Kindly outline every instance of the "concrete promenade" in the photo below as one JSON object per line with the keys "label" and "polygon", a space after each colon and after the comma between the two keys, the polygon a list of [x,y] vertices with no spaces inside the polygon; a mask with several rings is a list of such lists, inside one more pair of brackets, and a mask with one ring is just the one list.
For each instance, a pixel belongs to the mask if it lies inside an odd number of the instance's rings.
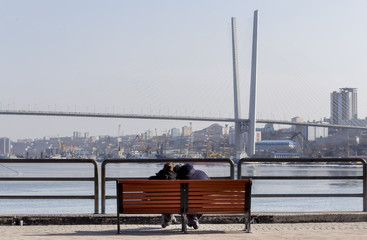
{"label": "concrete promenade", "polygon": [[[323,212],[252,212],[251,214],[252,222],[260,224],[275,223],[297,223],[330,222],[367,222],[367,212],[355,211],[325,211]],[[22,220],[24,225],[105,225],[116,224],[117,219],[115,214],[0,214],[0,225],[18,225],[20,220]],[[213,215],[207,214],[202,217],[200,222],[207,224],[222,224],[243,223],[243,215]],[[160,221],[160,215],[121,215],[121,223],[132,224],[142,224],[153,225]],[[178,222],[181,218],[177,215]]]}
{"label": "concrete promenade", "polygon": [[254,224],[251,224],[251,233],[247,234],[243,232],[244,224],[240,224],[243,220],[241,215],[225,215],[221,216],[209,215],[204,216],[201,220],[200,228],[196,230],[188,227],[188,234],[181,233],[181,224],[175,224],[164,229],[160,228],[160,215],[144,215],[140,216],[128,215],[122,215],[121,222],[122,235],[117,235],[116,218],[115,214],[17,214],[0,214],[0,239],[98,239],[151,239],[155,240],[168,239],[196,239],[205,240],[224,239],[228,240],[233,239],[314,239],[367,239],[367,212],[253,212],[252,217]]}
{"label": "concrete promenade", "polygon": [[180,233],[180,223],[163,229],[158,225],[121,225],[122,234],[116,235],[116,225],[42,225],[20,226],[0,226],[0,239],[24,239],[28,240],[43,239],[59,240],[74,239],[99,239],[130,239],[173,240],[188,239],[211,240],[222,239],[231,240],[246,239],[250,240],[261,239],[342,239],[352,239],[354,240],[367,238],[367,222],[363,222],[343,223],[340,222],[336,223],[309,223],[287,224],[253,224],[251,227],[252,233],[246,233],[242,232],[243,224],[201,224],[198,230],[189,229],[187,234]]}

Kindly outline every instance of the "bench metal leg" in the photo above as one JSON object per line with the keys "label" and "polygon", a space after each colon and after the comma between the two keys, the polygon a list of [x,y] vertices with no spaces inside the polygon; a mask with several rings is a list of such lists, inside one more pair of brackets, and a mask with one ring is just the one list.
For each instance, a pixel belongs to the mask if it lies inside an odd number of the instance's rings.
{"label": "bench metal leg", "polygon": [[182,228],[182,232],[186,234],[187,234],[187,230],[186,219],[186,214],[181,214],[181,218]]}
{"label": "bench metal leg", "polygon": [[250,211],[246,211],[244,215],[244,219],[245,227],[244,231],[247,233],[250,233],[251,231],[250,225],[251,217]]}
{"label": "bench metal leg", "polygon": [[120,227],[120,215],[121,214],[117,213],[117,234],[121,234]]}

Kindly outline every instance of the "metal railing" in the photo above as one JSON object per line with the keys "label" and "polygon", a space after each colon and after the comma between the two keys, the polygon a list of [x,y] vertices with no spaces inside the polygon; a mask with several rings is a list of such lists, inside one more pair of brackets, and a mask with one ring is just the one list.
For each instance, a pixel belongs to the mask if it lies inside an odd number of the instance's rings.
{"label": "metal railing", "polygon": [[[366,167],[367,163],[366,160],[359,158],[342,158],[308,159],[300,159],[294,158],[288,159],[258,158],[246,158],[239,161],[237,165],[237,173],[238,179],[248,178],[252,178],[254,180],[360,180],[363,182],[362,187],[362,193],[329,194],[252,194],[252,197],[265,198],[296,197],[358,197],[363,198],[363,211],[367,213],[367,176]],[[362,176],[242,176],[242,163],[271,163],[275,164],[288,163],[343,163],[358,164],[362,164]]]}
{"label": "metal railing", "polygon": [[234,167],[235,165],[233,161],[229,159],[189,159],[184,158],[180,159],[112,159],[104,160],[101,167],[101,213],[104,214],[106,209],[106,199],[115,199],[116,195],[110,196],[112,195],[106,195],[106,181],[116,181],[117,178],[122,179],[147,179],[149,176],[142,178],[133,178],[129,177],[127,178],[120,176],[106,177],[106,166],[109,164],[113,164],[120,163],[118,164],[131,163],[164,163],[168,162],[179,163],[228,163],[230,167],[230,173],[229,177],[210,177],[213,179],[234,179]]}
{"label": "metal railing", "polygon": [[96,215],[99,211],[99,190],[98,183],[99,177],[98,164],[95,160],[85,159],[0,159],[0,163],[25,163],[29,164],[44,163],[58,164],[59,163],[71,163],[69,164],[79,163],[92,164],[94,167],[94,177],[86,178],[88,177],[0,177],[0,181],[49,181],[47,182],[56,181],[94,181],[94,195],[0,195],[0,199],[94,199],[94,208]]}
{"label": "metal railing", "polygon": [[[367,213],[367,164],[366,160],[358,158],[315,159],[300,159],[294,158],[290,159],[254,158],[248,158],[239,160],[237,167],[237,179],[250,178],[254,180],[362,180],[362,193],[338,193],[334,194],[330,193],[306,194],[252,194],[252,197],[262,198],[301,197],[358,197],[363,198],[363,211]],[[247,163],[271,163],[275,164],[288,163],[346,163],[362,165],[362,175],[354,176],[255,176],[242,176],[242,166]],[[98,164],[95,160],[83,159],[0,159],[0,164],[5,163],[25,163],[29,164],[44,163],[68,163],[72,164],[76,163],[93,164],[94,177],[23,177],[19,176],[15,177],[0,177],[0,182],[5,181],[46,181],[50,182],[55,181],[90,181],[94,182],[94,195],[4,195],[0,195],[0,199],[94,199],[94,209],[95,213],[99,213],[99,175]],[[155,163],[157,164],[169,162],[180,163],[224,163],[229,165],[229,176],[219,177],[210,177],[213,179],[234,179],[234,169],[235,165],[232,160],[228,159],[112,159],[103,161],[101,165],[101,213],[105,213],[106,207],[106,199],[113,199],[117,197],[106,195],[106,182],[110,181],[114,181],[118,178],[123,179],[147,179],[148,177],[133,178],[121,176],[111,176],[107,177],[106,172],[106,167],[110,164],[141,163]]]}

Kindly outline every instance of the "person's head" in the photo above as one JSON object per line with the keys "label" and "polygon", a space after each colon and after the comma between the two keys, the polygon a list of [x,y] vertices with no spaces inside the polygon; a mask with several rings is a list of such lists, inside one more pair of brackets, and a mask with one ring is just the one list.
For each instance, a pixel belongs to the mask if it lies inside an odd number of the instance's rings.
{"label": "person's head", "polygon": [[182,165],[183,164],[178,163],[180,164],[176,164],[173,169],[176,174],[178,174],[179,171]]}
{"label": "person's head", "polygon": [[165,164],[163,168],[163,170],[168,171],[173,171],[174,167],[174,164],[171,162],[169,162]]}
{"label": "person's head", "polygon": [[182,176],[186,176],[188,174],[193,171],[195,171],[193,165],[190,163],[186,163],[180,167],[178,171],[178,174]]}

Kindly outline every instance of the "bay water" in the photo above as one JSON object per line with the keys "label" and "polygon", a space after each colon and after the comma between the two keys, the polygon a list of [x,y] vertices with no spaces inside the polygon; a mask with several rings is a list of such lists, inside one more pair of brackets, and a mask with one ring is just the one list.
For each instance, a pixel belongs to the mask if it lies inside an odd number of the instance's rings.
{"label": "bay water", "polygon": [[[362,180],[254,180],[252,194],[265,194],[272,193],[276,194],[331,193],[362,193]],[[363,203],[362,198],[252,198],[252,211],[362,211]],[[243,164],[242,169],[242,176],[362,176],[362,166],[358,165],[290,164]],[[81,181],[54,181],[50,182],[40,181],[0,181],[0,195],[35,195],[39,196],[44,195],[50,196],[55,195],[94,195],[94,183]],[[0,213],[94,213],[94,200],[72,199],[0,199]],[[89,177],[93,177],[94,173],[92,164],[48,163],[21,163],[1,163],[0,168],[0,178],[15,177]],[[146,178],[153,175],[161,169],[163,164],[134,163],[114,164],[106,164],[106,177],[117,178],[121,177],[128,178],[135,178],[139,177]],[[195,168],[205,171],[211,177],[226,177],[230,175],[229,164],[194,164]],[[116,213],[116,199],[107,199],[106,204],[106,213]],[[106,185],[106,195],[115,195],[115,181],[108,181]]]}

